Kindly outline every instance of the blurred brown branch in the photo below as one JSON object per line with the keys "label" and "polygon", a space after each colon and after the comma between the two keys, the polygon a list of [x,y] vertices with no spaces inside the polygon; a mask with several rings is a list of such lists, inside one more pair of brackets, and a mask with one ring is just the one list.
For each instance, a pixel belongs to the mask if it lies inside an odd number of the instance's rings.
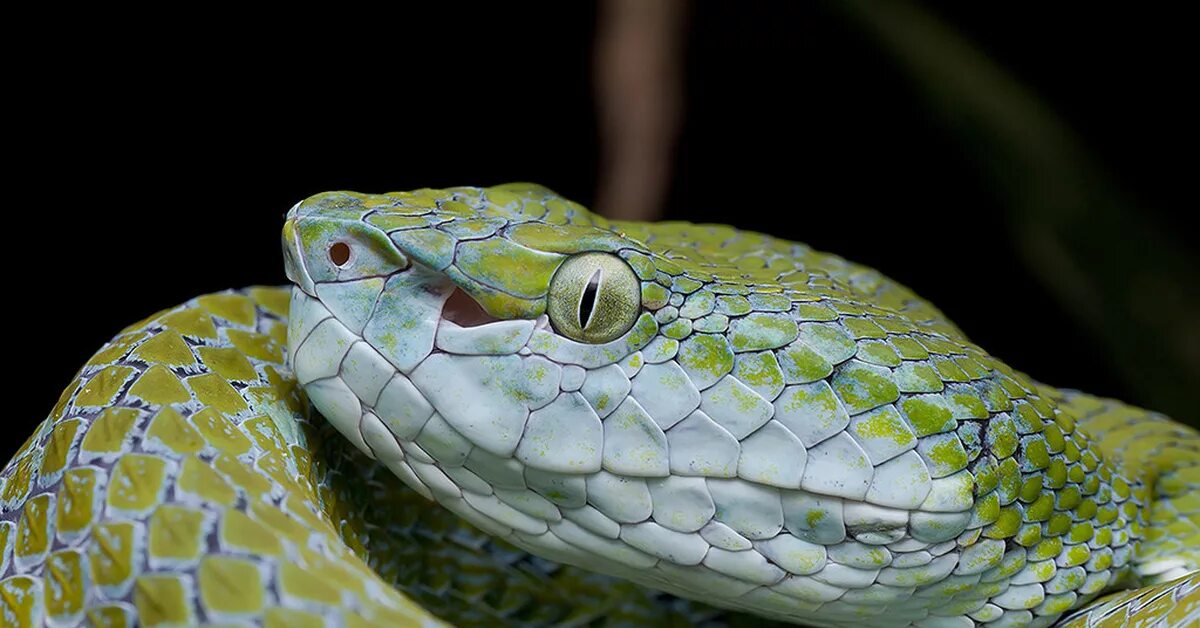
{"label": "blurred brown branch", "polygon": [[[1023,261],[1095,341],[1106,348],[1114,370],[1136,393],[1135,402],[1195,423],[1200,399],[1200,294],[1196,255],[1137,206],[1138,202],[1116,186],[1102,164],[1089,153],[1070,125],[1054,113],[1045,101],[954,28],[917,3],[834,0],[826,4],[878,43],[927,98],[928,105],[963,151],[1004,194],[1004,218]],[[674,163],[674,148],[682,117],[683,44],[688,6],[681,0],[605,0],[601,3],[595,53],[601,168],[596,208],[610,218],[649,220],[660,217]],[[994,307],[1029,308],[1022,294],[1011,294],[1011,301]],[[1046,359],[1071,360],[1049,345]],[[1087,382],[1053,382],[1087,388]]]}
{"label": "blurred brown branch", "polygon": [[595,51],[597,101],[601,150],[600,179],[596,207],[601,214],[614,219],[651,220],[659,217],[671,178],[675,143],[680,123],[682,80],[682,43],[687,8],[683,0],[605,0],[599,4],[599,21]]}

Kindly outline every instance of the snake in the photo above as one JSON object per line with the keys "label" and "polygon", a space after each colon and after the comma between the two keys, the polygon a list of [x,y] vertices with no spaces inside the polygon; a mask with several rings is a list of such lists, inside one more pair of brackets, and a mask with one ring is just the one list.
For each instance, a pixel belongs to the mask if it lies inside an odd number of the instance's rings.
{"label": "snake", "polygon": [[[717,224],[612,222],[543,187],[524,183],[375,194],[329,192],[307,198],[287,212],[281,235],[288,287],[257,286],[200,296],[128,326],[89,359],[0,475],[0,625],[96,625],[435,626],[439,625],[710,626],[779,623],[825,626],[1187,626],[1200,619],[1200,433],[1153,411],[1039,383],[981,349],[933,305],[874,269],[780,238]],[[1020,294],[986,306],[1017,305]]]}

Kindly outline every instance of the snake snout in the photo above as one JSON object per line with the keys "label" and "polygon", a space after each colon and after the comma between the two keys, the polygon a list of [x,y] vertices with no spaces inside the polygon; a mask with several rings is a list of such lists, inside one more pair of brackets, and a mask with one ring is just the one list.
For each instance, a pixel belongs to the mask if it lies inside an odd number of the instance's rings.
{"label": "snake snout", "polygon": [[292,217],[285,221],[282,233],[282,244],[286,278],[310,296],[316,297],[315,285],[304,264],[301,244],[298,231],[296,227],[296,217]]}

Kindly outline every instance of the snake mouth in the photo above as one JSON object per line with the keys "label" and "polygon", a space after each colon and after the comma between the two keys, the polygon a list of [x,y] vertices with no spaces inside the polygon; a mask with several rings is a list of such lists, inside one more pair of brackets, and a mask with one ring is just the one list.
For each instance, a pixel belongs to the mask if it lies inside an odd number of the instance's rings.
{"label": "snake mouth", "polygon": [[460,288],[456,287],[452,293],[446,300],[443,306],[441,317],[443,323],[450,323],[462,328],[478,327],[503,320],[490,314],[476,301],[468,294]]}

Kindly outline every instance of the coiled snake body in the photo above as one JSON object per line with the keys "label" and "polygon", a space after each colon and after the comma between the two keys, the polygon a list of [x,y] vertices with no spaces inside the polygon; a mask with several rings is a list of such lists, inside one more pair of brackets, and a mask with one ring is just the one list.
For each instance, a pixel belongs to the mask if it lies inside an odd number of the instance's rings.
{"label": "coiled snake body", "polygon": [[128,327],[85,364],[49,415],[0,475],[0,625],[259,624],[273,625],[546,624],[646,625],[749,622],[749,616],[816,625],[995,626],[1142,622],[1185,626],[1200,617],[1200,434],[1159,414],[1034,382],[975,346],[931,305],[875,271],[779,238],[713,225],[610,223],[536,185],[376,194],[328,193],[310,198],[289,211],[283,237],[291,289],[260,288],[203,296]]}

